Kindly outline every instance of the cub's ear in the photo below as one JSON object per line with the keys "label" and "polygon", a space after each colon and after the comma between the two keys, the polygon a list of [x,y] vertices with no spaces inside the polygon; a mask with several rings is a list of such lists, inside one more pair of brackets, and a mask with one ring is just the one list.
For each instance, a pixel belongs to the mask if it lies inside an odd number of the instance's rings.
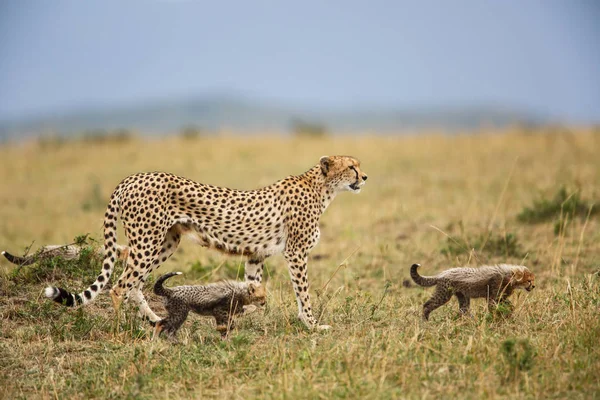
{"label": "cub's ear", "polygon": [[248,291],[250,295],[253,295],[256,291],[257,288],[255,284],[253,283],[249,283],[248,287]]}
{"label": "cub's ear", "polygon": [[322,172],[326,176],[331,166],[331,160],[329,156],[322,156],[320,159],[320,164]]}
{"label": "cub's ear", "polygon": [[524,272],[521,270],[514,270],[513,273],[513,275],[516,281],[519,282],[523,281],[524,276]]}

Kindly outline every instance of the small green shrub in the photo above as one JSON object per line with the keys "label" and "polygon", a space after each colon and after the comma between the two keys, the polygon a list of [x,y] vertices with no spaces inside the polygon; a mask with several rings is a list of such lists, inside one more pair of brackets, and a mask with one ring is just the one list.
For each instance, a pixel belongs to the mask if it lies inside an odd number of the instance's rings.
{"label": "small green shrub", "polygon": [[83,143],[94,144],[92,145],[101,144],[112,143],[119,144],[126,143],[130,141],[134,138],[134,134],[130,130],[123,128],[110,131],[102,129],[89,130],[82,133],[81,139]]}
{"label": "small green shrub", "polygon": [[441,253],[450,257],[470,253],[472,249],[493,256],[500,256],[522,258],[526,253],[522,251],[521,246],[515,233],[507,233],[505,236],[492,234],[489,235],[483,234],[468,238],[456,238],[448,237],[446,245],[442,248]]}
{"label": "small green shrub", "polygon": [[501,346],[501,352],[503,356],[504,366],[500,369],[504,379],[511,381],[518,377],[519,372],[524,372],[531,371],[534,365],[534,359],[536,355],[536,351],[527,339],[516,339],[512,338],[504,341]]}
{"label": "small green shrub", "polygon": [[184,126],[181,130],[180,135],[181,139],[190,140],[194,140],[198,139],[203,135],[204,131],[202,128],[196,125],[192,124]]}
{"label": "small green shrub", "polygon": [[207,280],[210,276],[210,281],[221,279],[238,279],[244,276],[244,266],[239,264],[238,262],[228,260],[217,263],[211,260],[206,265],[199,261],[192,264],[188,272],[184,273],[192,279],[196,279]]}
{"label": "small green shrub", "polygon": [[86,199],[83,203],[81,208],[85,211],[89,211],[104,210],[109,200],[103,197],[101,188],[100,184],[96,182],[93,185],[89,194]]}
{"label": "small green shrub", "polygon": [[308,122],[301,119],[293,119],[290,124],[290,128],[293,135],[297,137],[310,138],[321,138],[327,136],[327,128],[322,124],[314,122]]}
{"label": "small green shrub", "polygon": [[40,136],[37,141],[38,145],[41,149],[48,150],[58,149],[64,147],[68,143],[68,139],[62,136],[58,135],[52,135],[48,136]]}
{"label": "small green shrub", "polygon": [[[517,219],[521,222],[533,224],[553,221],[556,217],[566,216],[586,218],[588,214],[593,215],[598,213],[599,208],[594,206],[594,204],[582,199],[580,191],[574,191],[570,193],[563,185],[555,194],[552,199],[540,199],[534,202],[533,206],[525,208],[518,214]],[[555,232],[560,232],[565,225],[563,221],[555,228]]]}
{"label": "small green shrub", "polygon": [[75,238],[73,244],[81,246],[78,259],[65,259],[61,256],[51,257],[44,257],[42,251],[33,255],[34,259],[38,258],[37,262],[31,265],[22,267],[18,267],[11,271],[7,276],[9,281],[15,284],[21,285],[45,283],[49,281],[66,280],[80,280],[85,282],[96,279],[97,274],[101,269],[102,259],[94,245],[90,244],[87,235],[83,235]]}

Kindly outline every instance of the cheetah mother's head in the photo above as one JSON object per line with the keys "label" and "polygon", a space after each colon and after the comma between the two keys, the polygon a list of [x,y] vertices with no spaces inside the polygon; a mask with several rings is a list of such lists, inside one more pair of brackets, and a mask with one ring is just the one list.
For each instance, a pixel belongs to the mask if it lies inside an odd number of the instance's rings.
{"label": "cheetah mother's head", "polygon": [[354,193],[359,193],[362,187],[367,179],[367,175],[360,170],[360,161],[353,157],[347,156],[323,156],[320,160],[321,170],[325,178],[325,184],[336,191],[350,191]]}

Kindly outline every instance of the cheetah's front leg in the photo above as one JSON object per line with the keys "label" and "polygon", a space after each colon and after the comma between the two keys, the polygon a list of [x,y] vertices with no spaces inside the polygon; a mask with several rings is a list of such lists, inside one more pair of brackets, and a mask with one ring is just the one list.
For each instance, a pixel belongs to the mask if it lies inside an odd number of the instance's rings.
{"label": "cheetah's front leg", "polygon": [[298,318],[310,329],[314,329],[325,330],[331,328],[329,325],[317,325],[317,320],[313,317],[309,293],[309,286],[307,274],[307,254],[305,253],[301,255],[292,252],[284,251],[284,257],[288,263],[289,271],[296,297],[299,311]]}
{"label": "cheetah's front leg", "polygon": [[[264,259],[260,258],[249,258],[245,263],[244,277],[246,282],[251,282],[259,284],[262,284],[262,277],[264,266]],[[257,306],[252,304],[248,305],[244,305],[243,310],[244,314],[249,314],[254,312],[257,310]]]}
{"label": "cheetah's front leg", "polygon": [[245,263],[244,277],[246,282],[253,282],[261,284],[262,280],[263,268],[264,259],[254,258],[249,258]]}

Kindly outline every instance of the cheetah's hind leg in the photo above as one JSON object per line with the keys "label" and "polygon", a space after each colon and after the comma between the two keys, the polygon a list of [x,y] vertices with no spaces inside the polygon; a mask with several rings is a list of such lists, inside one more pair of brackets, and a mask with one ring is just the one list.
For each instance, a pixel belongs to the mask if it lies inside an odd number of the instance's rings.
{"label": "cheetah's hind leg", "polygon": [[[123,302],[123,297],[121,292],[118,288],[118,286],[116,283],[109,292],[112,302],[114,310],[118,313],[120,309]],[[128,270],[132,270],[132,266],[127,262],[129,261],[128,257],[131,249],[127,246],[123,246],[119,256],[119,260],[121,261],[124,266],[124,270],[122,276],[126,274]]]}
{"label": "cheetah's hind leg", "polygon": [[120,310],[123,300],[122,295],[117,293],[116,292],[113,287],[113,289],[111,289],[109,293],[111,297],[113,308],[117,314]]}
{"label": "cheetah's hind leg", "polygon": [[161,335],[159,334],[163,331],[163,327],[161,321],[157,321],[154,326],[153,335],[151,340],[153,341]]}

